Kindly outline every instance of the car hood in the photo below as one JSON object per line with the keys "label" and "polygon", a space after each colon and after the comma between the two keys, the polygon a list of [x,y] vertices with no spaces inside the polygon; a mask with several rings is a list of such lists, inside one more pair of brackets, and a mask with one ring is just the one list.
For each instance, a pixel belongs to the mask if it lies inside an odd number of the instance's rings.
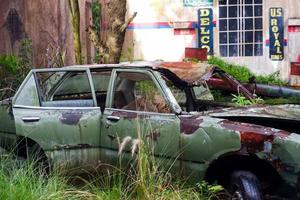
{"label": "car hood", "polygon": [[233,116],[250,117],[269,118],[282,119],[286,119],[299,120],[300,122],[300,105],[278,105],[274,106],[258,106],[231,108],[227,108],[210,112],[209,115],[213,117],[229,117]]}
{"label": "car hood", "polygon": [[234,121],[242,122],[260,125],[270,127],[276,128],[284,130],[291,132],[300,132],[300,105],[276,105],[274,106],[256,106],[233,108],[228,108],[211,111],[207,112],[207,115],[211,116],[211,117],[227,119]]}

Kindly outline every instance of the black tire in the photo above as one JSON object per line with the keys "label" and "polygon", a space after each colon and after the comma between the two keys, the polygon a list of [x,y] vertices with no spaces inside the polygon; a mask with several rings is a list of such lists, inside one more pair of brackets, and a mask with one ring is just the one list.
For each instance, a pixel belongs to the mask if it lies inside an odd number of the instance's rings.
{"label": "black tire", "polygon": [[257,177],[252,173],[248,171],[234,171],[231,177],[230,188],[230,190],[232,195],[231,198],[233,200],[263,200],[262,190],[261,189],[261,185]]}

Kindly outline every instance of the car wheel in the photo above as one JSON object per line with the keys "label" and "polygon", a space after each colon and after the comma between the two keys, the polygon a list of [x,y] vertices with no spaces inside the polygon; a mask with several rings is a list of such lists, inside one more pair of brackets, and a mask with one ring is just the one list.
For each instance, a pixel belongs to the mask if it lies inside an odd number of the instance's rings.
{"label": "car wheel", "polygon": [[263,200],[262,195],[260,183],[258,179],[253,173],[246,171],[236,171],[232,174],[231,178],[230,189],[232,195],[231,196],[231,200]]}

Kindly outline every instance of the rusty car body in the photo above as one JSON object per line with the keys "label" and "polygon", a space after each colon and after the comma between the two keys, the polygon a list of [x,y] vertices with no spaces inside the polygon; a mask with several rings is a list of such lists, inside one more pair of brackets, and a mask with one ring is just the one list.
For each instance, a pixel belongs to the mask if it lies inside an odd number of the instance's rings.
{"label": "rusty car body", "polygon": [[[182,173],[197,182],[204,179],[210,182],[217,182],[225,186],[230,185],[232,175],[242,171],[251,173],[250,182],[253,177],[260,181],[258,188],[263,191],[274,192],[283,186],[292,190],[295,195],[300,187],[300,132],[299,125],[300,117],[299,106],[293,105],[246,107],[248,108],[223,108],[219,104],[215,105],[206,82],[218,69],[213,66],[201,63],[197,64],[180,62],[176,63],[157,62],[153,63],[145,63],[141,62],[109,65],[72,66],[59,69],[35,69],[30,72],[13,98],[2,101],[0,108],[0,143],[1,147],[14,150],[18,156],[26,157],[29,148],[39,149],[46,161],[52,165],[64,165],[68,167],[81,167],[90,166],[99,167],[103,164],[109,164],[116,165],[119,160],[120,143],[126,138],[133,141],[142,133],[142,137],[152,141],[154,155],[166,165],[171,165],[174,173]],[[122,160],[132,160],[131,146],[127,144],[122,151]],[[251,96],[248,90],[239,85],[241,91],[245,94]],[[260,199],[259,197],[247,198],[247,193],[244,199]],[[245,194],[235,190],[237,196]]]}

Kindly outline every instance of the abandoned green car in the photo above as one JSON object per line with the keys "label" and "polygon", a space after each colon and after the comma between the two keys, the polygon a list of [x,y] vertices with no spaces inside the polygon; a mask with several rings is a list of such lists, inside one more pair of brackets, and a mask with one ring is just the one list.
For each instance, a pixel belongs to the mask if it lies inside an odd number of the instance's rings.
{"label": "abandoned green car", "polygon": [[[0,108],[0,143],[2,148],[15,150],[17,156],[27,158],[27,152],[39,151],[44,161],[51,166],[60,165],[72,168],[90,166],[101,168],[101,164],[117,165],[120,154],[120,143],[125,140],[133,144],[140,134],[153,145],[153,154],[163,163],[171,165],[174,176],[184,175],[196,181],[205,180],[211,183],[217,182],[232,191],[232,199],[263,199],[265,194],[272,194],[285,187],[288,194],[296,196],[300,187],[300,145],[299,124],[300,116],[296,111],[299,107],[293,105],[241,108],[223,108],[218,104],[210,103],[213,99],[206,82],[215,72],[215,67],[206,64],[176,63],[162,63],[139,63],[107,65],[75,66],[57,69],[36,69],[31,71],[13,98],[2,101]],[[132,145],[128,144],[122,147],[122,160],[132,160]]]}

